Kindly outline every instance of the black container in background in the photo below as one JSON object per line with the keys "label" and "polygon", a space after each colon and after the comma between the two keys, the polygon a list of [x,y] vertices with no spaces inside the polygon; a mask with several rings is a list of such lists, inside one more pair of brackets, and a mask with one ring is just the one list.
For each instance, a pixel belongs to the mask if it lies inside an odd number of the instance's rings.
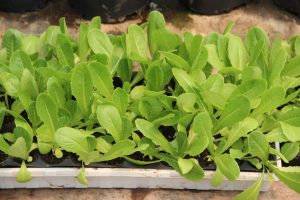
{"label": "black container in background", "polygon": [[0,0],[0,9],[1,11],[12,12],[21,12],[32,11],[36,10],[45,6],[48,1],[49,0]]}
{"label": "black container in background", "polygon": [[148,0],[69,0],[70,4],[86,19],[90,19],[95,16],[100,16],[103,22],[107,23],[111,23],[123,21],[124,20],[126,16],[133,14],[137,12],[148,5]]}
{"label": "black container in background", "polygon": [[250,2],[252,0],[180,0],[193,11],[202,14],[211,15],[215,14],[219,14],[231,11],[233,9],[246,4]]}
{"label": "black container in background", "polygon": [[300,16],[300,0],[273,0],[278,6],[279,7],[281,8],[289,11]]}

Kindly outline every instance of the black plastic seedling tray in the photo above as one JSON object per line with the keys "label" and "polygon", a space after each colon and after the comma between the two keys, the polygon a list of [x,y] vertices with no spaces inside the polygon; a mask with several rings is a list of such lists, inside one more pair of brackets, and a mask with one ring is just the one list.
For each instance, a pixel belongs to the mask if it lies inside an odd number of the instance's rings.
{"label": "black plastic seedling tray", "polygon": [[10,12],[18,12],[33,11],[43,7],[47,4],[48,0],[0,0],[0,10]]}

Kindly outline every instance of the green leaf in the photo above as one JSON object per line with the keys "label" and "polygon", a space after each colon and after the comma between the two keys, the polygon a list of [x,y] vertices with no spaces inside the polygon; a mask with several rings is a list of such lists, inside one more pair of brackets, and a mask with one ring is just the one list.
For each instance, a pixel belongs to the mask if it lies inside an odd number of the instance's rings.
{"label": "green leaf", "polygon": [[47,89],[49,96],[53,99],[57,106],[61,108],[64,107],[64,106],[66,102],[65,91],[62,86],[60,82],[59,82],[57,78],[53,77],[52,77],[48,79],[47,84]]}
{"label": "green leaf", "polygon": [[180,95],[177,98],[177,106],[178,106],[180,110],[187,112],[191,112],[192,113],[196,111],[195,105],[197,101],[197,96],[195,94],[191,93],[184,93]]}
{"label": "green leaf", "polygon": [[123,137],[123,124],[122,119],[118,110],[115,106],[111,105],[107,105],[103,104],[105,105],[99,105],[97,111],[97,118],[101,126],[106,129],[107,132],[112,135],[115,141],[118,141],[122,139]]}
{"label": "green leaf", "polygon": [[20,82],[17,76],[14,75],[10,73],[6,72],[1,72],[0,75],[0,82],[3,87],[8,95],[14,97],[18,96],[18,94]]}
{"label": "green leaf", "polygon": [[92,77],[94,86],[97,88],[97,92],[101,95],[107,98],[111,99],[114,89],[112,77],[105,66],[100,63],[90,63],[88,66],[88,68]]}
{"label": "green leaf", "polygon": [[176,49],[181,43],[181,39],[180,38],[177,34],[172,32],[165,29],[157,29],[152,32],[154,40],[155,40],[155,45],[158,51],[172,51]]}
{"label": "green leaf", "polygon": [[281,128],[284,135],[288,140],[292,142],[296,142],[300,141],[300,136],[299,131],[300,133],[300,127],[293,126],[289,124],[284,122],[280,122]]}
{"label": "green leaf", "polygon": [[147,70],[145,77],[146,83],[147,88],[154,91],[159,91],[163,90],[164,84],[163,85],[164,79],[164,73],[161,67],[162,66],[154,65],[150,65],[148,69]]}
{"label": "green leaf", "polygon": [[252,185],[247,189],[241,193],[237,195],[234,199],[237,200],[253,200],[257,199],[264,179],[264,173],[262,173],[262,174],[259,180],[258,180]]}
{"label": "green leaf", "polygon": [[2,41],[2,47],[5,48],[6,48],[7,54],[7,58],[9,59],[11,57],[12,53],[16,51],[16,50],[20,48],[21,44],[21,40],[22,34],[18,31],[13,29],[9,29],[4,33]]}
{"label": "green leaf", "polygon": [[68,30],[67,31],[67,26],[66,22],[65,17],[61,17],[59,20],[60,29],[62,33],[67,34]]}
{"label": "green leaf", "polygon": [[258,98],[264,93],[267,88],[267,82],[263,79],[254,79],[241,83],[243,84],[239,85],[233,93],[232,96],[236,96],[243,95],[249,99],[252,100]]}
{"label": "green leaf", "polygon": [[53,133],[55,132],[58,127],[58,109],[56,105],[49,95],[41,93],[37,98],[36,106],[37,114],[39,117],[44,123],[51,131]]}
{"label": "green leaf", "polygon": [[171,144],[168,141],[162,134],[152,123],[147,121],[143,119],[137,119],[135,122],[137,129],[142,132],[143,135],[151,140],[152,140],[153,143],[160,146],[163,150],[172,155],[176,154],[175,153],[175,151]]}
{"label": "green leaf", "polygon": [[288,56],[286,51],[282,46],[281,48],[279,47],[274,44],[273,46],[275,45],[276,51],[275,49],[274,51],[272,46],[272,49],[270,57],[269,69],[268,78],[268,82],[269,86],[278,85],[280,85],[280,78],[281,73],[285,66],[285,64],[287,60],[287,56]]}
{"label": "green leaf", "polygon": [[23,137],[19,137],[15,142],[15,143],[11,145],[8,151],[8,154],[12,157],[20,158],[24,160],[26,160],[27,159],[29,155],[29,151],[27,149],[26,142],[24,138]]}
{"label": "green leaf", "polygon": [[240,172],[240,169],[238,163],[229,155],[231,154],[221,154],[223,155],[218,155],[213,158],[217,166],[217,170],[221,170],[220,171],[228,180],[232,181],[236,180],[239,176]]}
{"label": "green leaf", "polygon": [[90,104],[93,93],[93,83],[91,75],[87,69],[88,69],[86,64],[80,64],[74,68],[71,79],[71,87],[72,93],[75,97],[82,112],[87,114],[89,112],[90,108]]}
{"label": "green leaf", "polygon": [[88,42],[90,47],[95,54],[103,54],[110,58],[111,55],[113,50],[113,46],[109,38],[106,34],[102,32],[98,29],[93,28],[88,31],[87,36]]}
{"label": "green leaf", "polygon": [[298,193],[300,193],[300,167],[288,167],[282,168],[276,167],[272,165],[269,165],[269,166],[273,171],[276,176],[290,188]]}
{"label": "green leaf", "polygon": [[225,65],[220,59],[217,51],[217,47],[215,45],[211,44],[207,44],[206,46],[205,44],[205,47],[208,53],[208,63],[213,67],[220,69],[224,67],[225,67]]}
{"label": "green leaf", "polygon": [[26,166],[25,161],[23,161],[21,165],[21,167],[18,172],[17,174],[16,181],[20,183],[25,183],[31,181],[32,179],[31,175]]}
{"label": "green leaf", "polygon": [[281,148],[281,152],[288,161],[291,161],[292,160],[298,155],[299,151],[299,143],[285,143]]}
{"label": "green leaf", "polygon": [[114,91],[112,98],[112,100],[115,105],[119,110],[119,111],[121,114],[125,114],[128,106],[129,104],[129,96],[124,89],[118,88]]}
{"label": "green leaf", "polygon": [[270,147],[268,142],[265,136],[261,133],[257,131],[254,131],[249,135],[248,142],[249,153],[253,156],[257,156],[258,157],[264,161],[267,161],[269,157],[269,149]]}
{"label": "green leaf", "polygon": [[64,67],[68,66],[70,67],[74,67],[74,59],[73,50],[71,45],[67,37],[63,34],[59,34],[57,35],[56,46],[56,54],[58,58],[59,63]]}
{"label": "green leaf", "polygon": [[9,67],[10,71],[20,79],[22,77],[23,71],[23,70],[27,68],[32,74],[34,72],[33,67],[31,63],[31,61],[28,55],[24,52],[20,50],[18,50],[13,53],[10,60]]}
{"label": "green leaf", "polygon": [[296,77],[300,75],[300,55],[293,57],[285,66],[281,74],[283,76],[287,76]]}
{"label": "green leaf", "polygon": [[265,135],[265,136],[269,143],[276,142],[284,142],[288,141],[288,140],[283,133],[282,129],[281,128],[278,128],[274,129],[268,133],[266,134]]}
{"label": "green leaf", "polygon": [[89,141],[89,137],[94,137],[83,133],[79,130],[67,127],[62,127],[64,128],[59,128],[55,133],[55,140],[57,143],[63,150],[77,154],[79,156],[79,160],[83,160],[85,163],[89,163],[95,160],[99,153],[92,150],[90,145],[92,144]]}
{"label": "green leaf", "polygon": [[129,155],[133,154],[136,150],[135,151],[135,146],[136,146],[134,142],[130,140],[126,139],[127,140],[123,140],[119,141],[110,148],[108,152],[103,155],[100,155],[96,162],[100,162],[112,160],[118,158]]}
{"label": "green leaf", "polygon": [[80,24],[79,33],[79,40],[78,44],[79,58],[82,61],[86,61],[86,59],[90,51],[89,45],[87,37],[88,29],[88,25],[84,23],[82,23]]}
{"label": "green leaf", "polygon": [[248,58],[248,56],[245,48],[241,39],[242,38],[240,38],[236,36],[232,36],[229,38],[228,47],[228,55],[230,62],[233,67],[242,68],[244,68],[246,65]]}
{"label": "green leaf", "polygon": [[24,69],[23,72],[20,83],[19,93],[19,98],[25,110],[28,110],[30,105],[33,102],[31,101],[35,101],[39,93],[38,85],[37,84],[35,78],[28,69]]}
{"label": "green leaf", "polygon": [[285,91],[283,87],[279,86],[275,87],[273,87],[265,91],[261,98],[261,101],[257,108],[250,114],[253,116],[257,116],[264,113],[269,112],[273,110],[282,104],[284,100],[285,96]]}
{"label": "green leaf", "polygon": [[82,167],[79,174],[76,176],[76,178],[78,182],[85,186],[88,186],[88,181],[86,177],[86,174],[84,166],[82,166]]}
{"label": "green leaf", "polygon": [[224,180],[224,176],[221,171],[217,168],[214,173],[211,180],[211,184],[213,187],[217,187],[221,185],[222,185],[222,184]]}
{"label": "green leaf", "polygon": [[192,170],[193,166],[193,161],[189,159],[178,158],[178,165],[182,173],[182,174],[186,174]]}
{"label": "green leaf", "polygon": [[175,54],[167,52],[160,52],[165,58],[168,64],[175,68],[183,69],[187,71],[191,68],[188,62],[186,61],[181,57]]}
{"label": "green leaf", "polygon": [[32,54],[38,53],[38,42],[39,38],[35,36],[31,35],[27,35],[29,36],[25,36],[21,38],[21,47],[20,49],[25,52],[29,55],[34,55]]}
{"label": "green leaf", "polygon": [[242,121],[233,125],[233,126],[229,133],[225,143],[223,146],[219,146],[217,150],[218,153],[220,154],[224,152],[229,148],[238,140],[242,137],[245,137],[248,133],[252,131],[256,128],[258,127],[258,123],[255,119],[248,117]]}
{"label": "green leaf", "polygon": [[117,45],[115,46],[114,46],[109,64],[110,72],[112,75],[116,73],[115,72],[119,70],[120,72],[120,68],[124,68],[124,60],[126,63],[125,57],[125,53],[126,53],[123,47]]}
{"label": "green leaf", "polygon": [[133,25],[133,24],[128,27],[128,33],[126,36],[126,45],[128,58],[134,61],[138,61],[139,62],[144,63],[148,62],[148,58],[147,53],[148,55],[148,49],[147,40],[145,36],[145,34],[142,28],[137,25]]}
{"label": "green leaf", "polygon": [[246,97],[242,96],[238,96],[229,100],[224,109],[219,119],[218,120],[217,126],[214,129],[215,134],[218,130],[219,130],[225,127],[230,127],[236,123],[242,120],[248,116],[249,116],[250,110],[250,103],[248,99]]}
{"label": "green leaf", "polygon": [[101,18],[98,16],[96,16],[92,18],[89,24],[89,28],[92,29],[101,29]]}

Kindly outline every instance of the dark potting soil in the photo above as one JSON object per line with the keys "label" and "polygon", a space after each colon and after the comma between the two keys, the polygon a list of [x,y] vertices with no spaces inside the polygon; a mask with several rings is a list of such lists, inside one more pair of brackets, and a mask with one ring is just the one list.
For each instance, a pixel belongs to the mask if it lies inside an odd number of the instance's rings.
{"label": "dark potting soil", "polygon": [[288,163],[282,162],[282,164],[284,167],[293,166],[300,166],[300,154],[299,154],[295,157],[297,158],[295,158]]}
{"label": "dark potting soil", "polygon": [[0,134],[2,133],[13,132],[13,131],[16,126],[14,122],[14,117],[10,115],[6,115],[4,118],[4,120],[2,126],[1,128],[0,126]]}
{"label": "dark potting soil", "polygon": [[68,153],[67,152],[63,152],[63,157],[61,158],[54,157],[56,156],[51,153],[53,152],[51,152],[47,154],[40,154],[40,159],[46,163],[49,164],[59,164],[63,162],[68,156]]}
{"label": "dark potting soil", "polygon": [[1,151],[0,152],[0,163],[1,163],[6,160],[8,156]]}
{"label": "dark potting soil", "polygon": [[123,87],[123,83],[121,79],[118,77],[113,77],[113,82],[114,88],[118,88],[118,87],[122,88]]}
{"label": "dark potting soil", "polygon": [[176,132],[174,128],[170,126],[161,126],[160,125],[159,130],[169,142],[173,141],[175,137],[175,132]]}
{"label": "dark potting soil", "polygon": [[33,11],[43,7],[47,4],[48,0],[0,0],[0,10],[10,12],[18,12]]}

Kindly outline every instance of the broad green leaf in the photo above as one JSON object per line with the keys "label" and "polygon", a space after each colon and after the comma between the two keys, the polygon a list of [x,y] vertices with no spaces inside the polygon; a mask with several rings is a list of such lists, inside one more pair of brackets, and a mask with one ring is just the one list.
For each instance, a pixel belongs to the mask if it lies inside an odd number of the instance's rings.
{"label": "broad green leaf", "polygon": [[276,142],[285,142],[289,140],[285,137],[285,136],[281,128],[278,128],[274,129],[266,134],[265,135],[265,136],[269,143]]}
{"label": "broad green leaf", "polygon": [[174,76],[176,80],[179,84],[185,91],[185,92],[189,93],[193,93],[197,95],[197,103],[198,103],[200,108],[202,109],[206,109],[202,101],[202,98],[199,91],[200,90],[198,85],[197,85],[193,79],[188,73],[181,69],[173,68],[172,71]]}
{"label": "broad green leaf", "polygon": [[148,41],[148,43],[149,47],[152,54],[154,54],[155,53],[157,49],[155,39],[156,39],[154,34],[155,30],[161,29],[165,29],[165,25],[166,23],[164,17],[161,12],[155,11],[151,11],[148,17],[147,31]]}
{"label": "broad green leaf", "polygon": [[217,152],[220,154],[224,152],[230,147],[239,139],[242,137],[245,137],[248,133],[252,131],[258,127],[258,123],[255,119],[248,117],[242,121],[238,123],[234,124],[229,133],[225,143],[220,149],[218,147]]}
{"label": "broad green leaf", "polygon": [[22,127],[16,127],[13,132],[14,136],[15,139],[22,138],[24,138],[26,145],[28,153],[31,148],[33,140],[33,135],[24,128]]}
{"label": "broad green leaf", "polygon": [[71,45],[67,37],[63,34],[59,34],[58,36],[57,34],[56,47],[56,54],[58,58],[59,63],[64,67],[68,66],[69,67],[74,67],[74,59],[73,50]]}
{"label": "broad green leaf", "polygon": [[186,174],[192,170],[193,166],[193,161],[189,159],[178,158],[178,165],[182,173],[182,174]]}
{"label": "broad green leaf", "polygon": [[269,165],[269,166],[273,171],[276,176],[290,188],[292,189],[298,193],[300,193],[300,168],[298,167],[288,167],[282,168],[276,167],[272,165]]}
{"label": "broad green leaf", "polygon": [[52,77],[48,79],[47,84],[47,90],[50,97],[51,97],[58,107],[64,107],[64,106],[66,102],[65,91],[61,84],[60,83],[55,77]]}
{"label": "broad green leaf", "polygon": [[21,47],[20,49],[25,52],[29,55],[34,55],[32,54],[38,53],[38,37],[31,35],[27,35],[29,36],[25,36],[21,38]]}
{"label": "broad green leaf", "polygon": [[93,93],[93,83],[91,75],[89,72],[86,64],[80,64],[74,68],[71,79],[71,87],[72,93],[75,97],[82,112],[86,114],[89,112],[90,108],[90,104]]}
{"label": "broad green leaf", "polygon": [[273,87],[265,91],[261,98],[261,101],[257,108],[252,112],[252,116],[257,116],[264,113],[269,112],[273,110],[282,104],[284,100],[285,96],[285,91],[283,87],[279,86],[275,87]]}
{"label": "broad green leaf", "polygon": [[44,123],[51,131],[53,133],[55,132],[58,127],[58,109],[54,101],[53,101],[49,95],[41,93],[37,98],[36,106],[37,112],[37,114],[39,117]]}
{"label": "broad green leaf", "polygon": [[88,25],[84,23],[82,23],[80,24],[79,33],[79,40],[78,44],[79,58],[81,61],[85,61],[90,51],[89,43],[88,42],[87,37],[88,29]]}
{"label": "broad green leaf", "polygon": [[61,32],[65,34],[67,34],[68,30],[67,31],[67,26],[66,22],[65,17],[61,17],[59,20],[59,24]]}
{"label": "broad green leaf", "polygon": [[235,36],[231,36],[229,39],[228,46],[228,56],[232,66],[235,67],[240,68],[244,68],[246,65],[248,58],[248,56],[246,50],[242,41],[239,37]]}
{"label": "broad green leaf", "polygon": [[90,143],[88,137],[93,137],[83,133],[79,130],[67,127],[62,127],[64,128],[59,128],[55,133],[55,140],[57,143],[63,150],[74,153],[78,155],[80,160],[82,160],[87,163],[94,161],[95,157],[93,156],[97,155],[98,156],[100,154],[92,150],[91,151]]}
{"label": "broad green leaf", "polygon": [[142,28],[137,25],[130,25],[128,28],[128,33],[126,36],[126,45],[128,58],[134,61],[142,62],[143,63],[148,62],[148,49],[147,40],[144,32]]}
{"label": "broad green leaf", "polygon": [[234,199],[237,200],[254,200],[258,198],[260,190],[261,187],[264,179],[264,173],[262,173],[261,177],[252,185],[247,189],[241,193],[237,195]]}
{"label": "broad green leaf", "polygon": [[115,106],[111,105],[99,105],[97,111],[97,118],[100,124],[108,133],[112,135],[115,141],[118,141],[122,139],[123,137],[123,124],[122,119],[118,110]]}
{"label": "broad green leaf", "polygon": [[88,42],[90,47],[95,54],[103,54],[107,56],[108,57],[110,57],[113,50],[113,46],[108,36],[104,33],[98,29],[93,28],[88,31],[87,36]]}
{"label": "broad green leaf", "polygon": [[20,79],[22,77],[23,71],[23,70],[27,68],[32,74],[34,72],[33,67],[31,63],[31,61],[28,55],[24,52],[20,50],[16,50],[12,55],[10,60],[9,67],[10,71]]}
{"label": "broad green leaf", "polygon": [[19,96],[18,95],[20,82],[17,76],[14,75],[10,73],[6,72],[1,72],[0,75],[0,82],[5,90],[7,94],[13,97]]}
{"label": "broad green leaf", "polygon": [[12,53],[19,49],[21,45],[21,40],[22,34],[18,31],[14,29],[9,29],[4,33],[2,41],[2,47],[5,48],[6,48],[7,54],[7,58],[9,59],[11,57]]}
{"label": "broad green leaf", "polygon": [[215,133],[221,129],[225,127],[230,127],[236,123],[242,120],[248,116],[249,116],[250,110],[250,104],[249,100],[245,97],[241,96],[237,96],[229,100],[224,109],[219,119],[218,120],[217,126],[213,129]]}
{"label": "broad green leaf", "polygon": [[284,113],[280,113],[278,117],[279,120],[294,126],[298,126],[299,128],[300,124],[300,108],[294,108],[296,109],[292,109]]}
{"label": "broad green leaf", "polygon": [[221,171],[217,168],[214,173],[211,180],[211,184],[213,187],[217,187],[221,185],[222,185],[222,184],[224,180],[224,176]]}
{"label": "broad green leaf", "polygon": [[186,70],[186,71],[190,70],[191,67],[190,66],[188,62],[186,61],[181,57],[175,54],[168,52],[161,52],[162,56],[165,57],[166,60],[168,64],[170,64],[172,67]]}
{"label": "broad green leaf", "polygon": [[218,155],[213,158],[217,166],[217,170],[221,170],[220,171],[228,180],[233,181],[237,179],[239,177],[240,173],[240,169],[238,163],[229,155],[231,154],[221,154],[223,155]]}
{"label": "broad green leaf", "polygon": [[93,17],[89,23],[89,28],[92,29],[101,29],[101,18],[98,16],[94,16],[96,17]]}
{"label": "broad green leaf", "polygon": [[220,59],[217,51],[217,47],[215,45],[211,44],[207,44],[206,46],[205,44],[205,47],[208,53],[208,63],[213,67],[220,69],[226,66],[224,64]]}
{"label": "broad green leaf", "polygon": [[300,75],[300,55],[293,57],[285,66],[283,70],[282,71],[281,75],[283,76],[287,76],[296,77]]}
{"label": "broad green leaf", "polygon": [[120,113],[122,114],[126,113],[127,108],[129,104],[129,96],[124,89],[118,88],[114,91],[112,98],[112,100],[115,105],[119,110]]}
{"label": "broad green leaf", "polygon": [[163,90],[164,86],[163,81],[164,83],[164,73],[161,67],[162,66],[154,65],[150,65],[147,70],[145,77],[146,83],[147,88],[154,91],[159,91]]}
{"label": "broad green leaf", "polygon": [[288,161],[292,160],[298,155],[299,151],[299,143],[285,143],[281,148],[281,152],[285,157]]}
{"label": "broad green leaf", "polygon": [[25,183],[31,181],[32,179],[31,175],[26,166],[25,161],[23,161],[19,170],[16,177],[16,181],[20,183]]}
{"label": "broad green leaf", "polygon": [[120,68],[124,68],[125,53],[126,53],[122,46],[115,45],[113,49],[111,57],[109,63],[110,72],[112,75],[116,73],[114,72],[120,71]]}
{"label": "broad green leaf", "polygon": [[[272,49],[270,57],[268,77],[268,82],[269,86],[280,85],[280,77],[281,73],[285,66],[285,64],[287,60],[287,55],[288,57],[286,50],[278,45],[277,46],[275,41],[272,48]],[[274,47],[277,50],[273,50]]]}
{"label": "broad green leaf", "polygon": [[156,48],[156,50],[163,51],[172,51],[176,49],[181,43],[181,39],[180,38],[177,34],[172,32],[165,29],[157,29],[150,33],[153,35],[153,36]]}
{"label": "broad green leaf", "polygon": [[152,140],[153,143],[160,146],[163,150],[172,155],[174,155],[175,151],[171,144],[169,142],[163,135],[152,123],[142,119],[137,119],[135,122],[137,129],[142,132],[143,135],[151,140]]}
{"label": "broad green leaf", "polygon": [[289,141],[294,142],[299,142],[300,140],[300,136],[299,131],[300,133],[300,127],[293,126],[289,124],[284,122],[280,122],[281,128],[284,135]]}
{"label": "broad green leaf", "polygon": [[264,161],[267,161],[269,157],[269,149],[270,147],[268,142],[265,136],[261,133],[257,131],[254,131],[249,135],[248,142],[249,153],[253,156],[257,156],[258,157]]}
{"label": "broad green leaf", "polygon": [[219,93],[223,88],[224,84],[224,77],[221,75],[217,73],[218,74],[213,74],[208,77],[203,87],[205,89],[209,91],[215,92]]}
{"label": "broad green leaf", "polygon": [[8,154],[12,157],[20,158],[24,160],[26,160],[27,159],[29,155],[29,151],[27,149],[26,142],[24,138],[23,137],[19,137],[15,142],[15,143],[11,145],[8,151]]}
{"label": "broad green leaf", "polygon": [[37,97],[39,93],[38,85],[37,84],[34,76],[28,69],[24,69],[23,72],[20,83],[20,86],[18,94],[19,94],[19,98],[25,110],[28,110],[31,103],[36,100]]}
{"label": "broad green leaf", "polygon": [[251,100],[258,98],[262,95],[267,88],[267,82],[263,79],[254,79],[241,83],[243,84],[239,85],[233,93],[232,96],[237,96],[242,95],[246,97]]}
{"label": "broad green leaf", "polygon": [[86,174],[84,166],[82,166],[82,167],[79,174],[76,176],[76,178],[78,182],[85,186],[88,186],[88,181],[86,177]]}
{"label": "broad green leaf", "polygon": [[195,105],[197,101],[197,96],[195,94],[191,93],[184,93],[180,95],[179,95],[177,99],[177,105],[180,110],[187,112],[191,112],[191,113],[196,111]]}
{"label": "broad green leaf", "polygon": [[136,146],[134,142],[130,140],[126,139],[127,140],[122,140],[113,145],[112,146],[109,150],[108,152],[103,155],[101,155],[97,158],[96,162],[100,162],[112,160],[118,158],[129,155],[133,154],[136,150],[135,151],[135,146]]}
{"label": "broad green leaf", "polygon": [[105,66],[100,63],[90,63],[88,66],[88,68],[92,77],[94,86],[96,87],[98,93],[103,96],[107,98],[111,99],[113,94],[113,90],[114,90],[112,77],[111,75]]}

